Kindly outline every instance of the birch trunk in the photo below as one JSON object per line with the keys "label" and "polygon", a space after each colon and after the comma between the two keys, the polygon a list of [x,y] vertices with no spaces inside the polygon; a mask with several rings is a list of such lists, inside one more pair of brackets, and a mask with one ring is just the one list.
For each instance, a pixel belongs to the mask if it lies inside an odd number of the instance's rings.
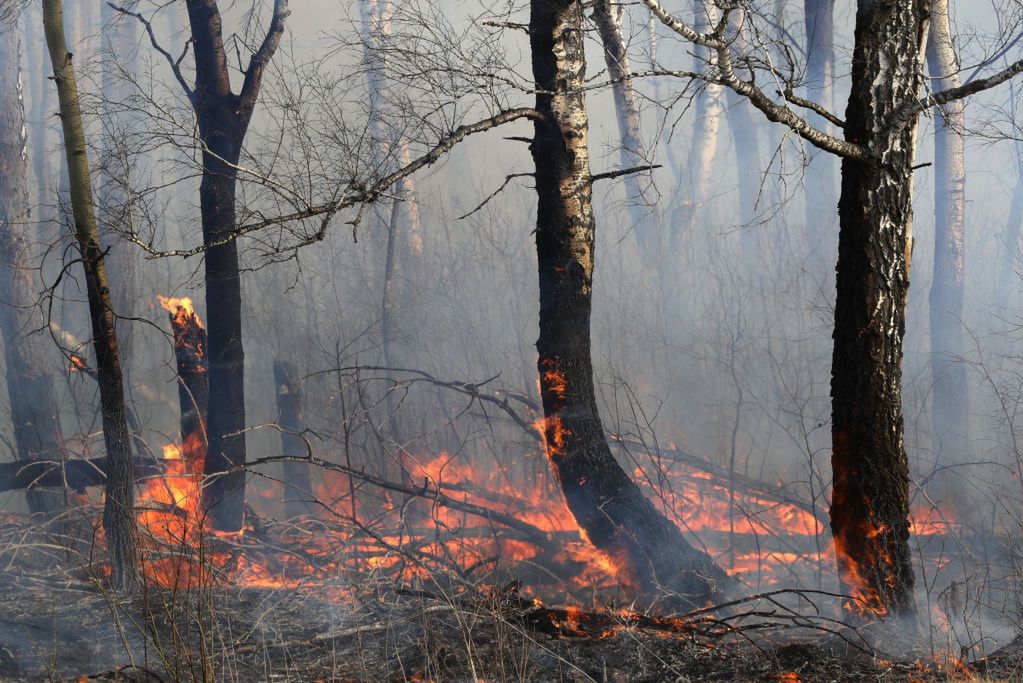
{"label": "birch trunk", "polygon": [[914,613],[913,590],[914,582],[909,545],[909,473],[903,437],[901,373],[912,240],[912,171],[917,119],[890,132],[889,125],[896,109],[918,96],[928,0],[888,3],[860,0],[856,20],[851,90],[846,113],[845,139],[861,144],[871,153],[868,161],[843,158],[832,380],[833,487],[831,521],[840,577],[845,588],[862,601],[848,605],[852,609],[904,615]]}
{"label": "birch trunk", "polygon": [[[612,91],[621,141],[620,162],[623,168],[633,168],[647,163],[648,154],[641,137],[641,116],[631,78],[631,70],[621,27],[623,8],[610,0],[599,0],[594,4],[593,17],[602,42],[605,65],[612,84]],[[656,260],[659,254],[659,243],[658,227],[654,218],[657,212],[654,194],[650,189],[650,172],[630,174],[623,178],[629,219],[640,251],[647,263]]]}
{"label": "birch trunk", "polygon": [[62,0],[43,0],[43,17],[46,39],[58,94],[75,234],[84,267],[97,367],[103,429],[106,448],[107,472],[103,524],[111,557],[113,585],[119,589],[132,589],[137,585],[136,564],[136,529],[134,511],[133,457],[126,417],[121,364],[109,284],[99,237],[87,150],[72,59],[65,40]]}
{"label": "birch trunk", "polygon": [[658,512],[611,455],[597,408],[592,373],[590,329],[595,225],[591,202],[591,182],[588,155],[588,122],[584,96],[585,63],[582,3],[575,0],[532,0],[530,18],[530,40],[534,80],[537,90],[536,107],[543,117],[536,121],[532,149],[538,202],[536,238],[540,299],[538,359],[546,449],[572,514],[592,544],[616,564],[619,580],[645,599],[654,599],[661,590],[679,607],[691,607],[721,596],[730,579],[707,555],[692,548],[675,525]]}
{"label": "birch trunk", "polygon": [[[961,360],[964,351],[961,319],[963,312],[965,262],[964,243],[965,213],[965,102],[958,100],[939,107],[935,113],[935,246],[932,283],[929,300],[932,382],[932,428],[934,436],[934,450],[939,463],[964,463],[968,442],[969,392],[965,365]],[[951,30],[948,0],[933,0],[931,10],[931,30],[927,56],[933,90],[944,90],[962,85]]]}
{"label": "birch trunk", "polygon": [[[38,312],[32,266],[29,260],[31,214],[29,206],[27,149],[21,70],[20,41],[15,28],[5,28],[0,22],[0,256],[0,332],[3,336],[6,379],[17,459],[22,462],[43,459],[62,459],[62,439],[52,377],[48,367],[44,335],[34,333],[45,324]],[[55,492],[27,491],[27,500],[31,513],[54,512],[60,508],[61,499]]]}

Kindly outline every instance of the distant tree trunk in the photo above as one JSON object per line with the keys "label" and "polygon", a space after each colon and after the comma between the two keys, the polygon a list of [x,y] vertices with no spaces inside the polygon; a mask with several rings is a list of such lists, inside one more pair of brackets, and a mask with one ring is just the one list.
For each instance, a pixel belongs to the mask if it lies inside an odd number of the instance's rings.
{"label": "distant tree trunk", "polygon": [[[691,238],[703,204],[709,198],[714,182],[714,161],[717,151],[720,128],[724,109],[724,86],[707,82],[696,97],[694,126],[687,171],[688,180],[686,195],[672,220],[672,236],[677,243],[683,243]],[[717,7],[707,0],[694,0],[694,29],[706,33],[719,17]],[[698,73],[713,70],[717,62],[715,51],[693,45],[694,56],[693,70]]]}
{"label": "distant tree trunk", "polygon": [[240,529],[244,523],[245,472],[237,467],[246,464],[245,427],[244,354],[242,336],[242,308],[238,245],[232,234],[236,224],[236,181],[243,141],[256,103],[265,68],[278,46],[289,11],[288,0],[275,0],[273,17],[262,44],[250,61],[240,95],[232,91],[228,58],[222,34],[222,20],[216,0],[186,0],[196,68],[194,92],[189,92],[196,114],[202,144],[203,175],[200,187],[200,205],[205,251],[206,299],[209,349],[209,378],[208,447],[204,471],[213,477],[204,486],[204,504],[215,529],[230,531]]}
{"label": "distant tree trunk", "polygon": [[[0,259],[0,330],[3,336],[7,388],[18,460],[61,459],[62,440],[52,378],[48,367],[44,336],[35,333],[44,323],[37,314],[36,295],[29,254],[31,216],[29,206],[25,119],[21,75],[20,41],[15,28],[5,28],[0,22]],[[52,512],[60,509],[60,498],[52,492],[28,491],[27,500],[31,512]]]}
{"label": "distant tree trunk", "polygon": [[928,1],[920,0],[895,3],[860,0],[856,21],[851,90],[846,113],[845,139],[863,145],[872,155],[866,162],[843,158],[832,380],[833,420],[833,491],[831,521],[841,581],[873,611],[908,615],[914,611],[912,570],[909,545],[908,467],[903,437],[901,374],[912,239],[912,170],[917,117],[908,125],[889,128],[895,112],[918,93]]}
{"label": "distant tree trunk", "polygon": [[[298,371],[294,364],[285,361],[275,360],[273,366],[278,412],[278,425],[284,430],[281,434],[282,455],[297,458],[306,458],[309,454],[305,441],[298,435],[306,429],[301,408],[301,396],[298,380]],[[310,498],[311,486],[309,467],[306,463],[295,461],[285,461],[283,465],[283,478],[286,486],[285,497],[285,513],[288,518],[309,513],[313,511],[307,502]]]}
{"label": "distant tree trunk", "polygon": [[759,199],[761,175],[763,168],[757,129],[757,122],[752,115],[752,105],[729,89],[728,94],[728,119],[734,146],[739,192],[739,220],[742,226],[742,237],[743,251],[748,255],[753,253],[755,242],[752,223],[756,215],[757,204]]}
{"label": "distant tree trunk", "polygon": [[135,72],[136,22],[115,11],[104,1],[101,5],[102,36],[105,55],[102,73],[102,95],[105,108],[105,127],[108,131],[100,163],[102,169],[99,197],[99,219],[101,231],[112,233],[106,259],[111,280],[119,285],[111,292],[115,310],[119,318],[117,328],[125,376],[129,378],[133,354],[131,318],[135,316],[137,292],[135,254],[131,244],[117,238],[118,231],[125,232],[135,229],[131,193],[134,159],[131,146],[135,141],[129,138],[134,131],[133,116],[122,113],[121,108],[126,106],[131,93],[130,81]]}
{"label": "distant tree trunk", "polygon": [[[808,145],[809,160],[805,172],[807,199],[805,206],[805,234],[812,254],[818,257],[812,260],[826,263],[832,252],[826,251],[834,245],[831,235],[837,223],[837,194],[836,190],[837,160],[833,155]],[[806,37],[807,69],[805,82],[807,98],[818,103],[830,112],[834,110],[835,55],[834,46],[834,0],[804,0],[804,13]],[[817,129],[831,133],[833,127],[824,118],[811,113],[809,120]]]}
{"label": "distant tree trunk", "polygon": [[661,588],[680,606],[694,606],[719,596],[730,581],[708,556],[690,547],[677,527],[657,511],[611,455],[597,409],[590,356],[590,324],[595,224],[591,204],[591,182],[588,157],[588,122],[584,96],[585,68],[582,2],[575,0],[532,0],[529,27],[534,79],[537,90],[536,107],[543,117],[536,121],[532,146],[538,202],[536,238],[540,296],[538,358],[546,447],[570,510],[592,544],[611,558],[618,568],[620,580],[650,599]]}
{"label": "distant tree trunk", "polygon": [[122,372],[108,279],[99,238],[86,144],[72,59],[65,40],[62,0],[43,0],[44,28],[57,90],[70,185],[70,193],[77,240],[85,274],[98,376],[102,420],[108,465],[103,522],[111,557],[113,585],[119,589],[132,589],[137,585],[136,564],[136,530],[134,508],[133,454],[126,419]]}
{"label": "distant tree trunk", "polygon": [[[604,59],[611,82],[621,143],[620,154],[622,168],[633,168],[647,163],[647,153],[641,135],[641,116],[631,78],[631,71],[621,26],[623,7],[609,0],[599,0],[594,4],[593,17],[602,42]],[[656,220],[655,196],[648,188],[650,172],[630,174],[624,177],[628,215],[640,251],[648,262],[656,259],[659,251]]]}
{"label": "distant tree trunk", "polygon": [[[969,392],[965,364],[961,361],[964,350],[961,318],[963,311],[965,259],[964,249],[965,207],[965,102],[957,100],[937,108],[935,120],[935,245],[932,283],[929,300],[932,382],[932,430],[934,434],[936,455],[945,463],[964,463],[968,442]],[[931,11],[931,33],[926,53],[935,91],[961,86],[949,17],[949,0],[933,0]]]}

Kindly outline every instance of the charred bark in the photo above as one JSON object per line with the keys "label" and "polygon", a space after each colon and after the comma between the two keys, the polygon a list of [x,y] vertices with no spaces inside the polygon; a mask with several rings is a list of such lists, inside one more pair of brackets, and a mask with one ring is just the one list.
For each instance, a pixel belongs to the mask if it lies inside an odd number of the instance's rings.
{"label": "charred bark", "polygon": [[[960,99],[935,108],[935,245],[932,282],[929,303],[932,382],[932,429],[934,436],[934,450],[940,464],[964,463],[968,442],[969,391],[965,364],[961,361],[964,349],[961,319],[963,311],[965,266],[964,239],[966,198],[965,193],[965,103]],[[928,66],[937,91],[961,86],[959,69],[952,38],[948,0],[932,0],[931,28],[927,51]]]}
{"label": "charred bark", "polygon": [[[36,295],[31,267],[28,258],[30,220],[24,103],[21,81],[20,41],[15,28],[6,28],[0,23],[0,163],[0,252],[3,256],[0,274],[0,330],[3,336],[7,386],[17,459],[22,462],[61,457],[62,440],[52,378],[48,368],[43,337],[33,333],[44,324],[36,314]],[[61,508],[59,496],[40,492],[27,492],[27,501],[31,512],[52,512]]]}
{"label": "charred bark", "polygon": [[571,512],[591,543],[614,561],[621,581],[648,600],[667,593],[677,606],[690,607],[721,596],[730,579],[707,555],[692,548],[675,525],[659,513],[614,459],[608,446],[596,404],[590,353],[590,324],[595,224],[591,204],[591,182],[588,157],[588,123],[583,90],[585,73],[582,2],[570,0],[532,0],[530,18],[530,39],[534,80],[538,91],[535,108],[544,116],[536,122],[532,146],[538,202],[536,240],[540,296],[538,359],[546,448]]}
{"label": "charred bark", "polygon": [[195,313],[191,309],[189,301],[161,300],[168,312],[172,328],[178,384],[182,453],[188,473],[202,473],[207,446],[207,421],[209,397],[207,348],[208,344],[207,333]]}
{"label": "charred bark", "polygon": [[64,32],[63,6],[61,0],[43,0],[44,29],[58,95],[74,222],[74,230],[85,274],[98,378],[107,467],[103,524],[111,557],[113,585],[119,589],[132,589],[137,585],[136,562],[136,529],[134,511],[133,457],[126,417],[122,371],[109,283],[100,242],[77,84]]}
{"label": "charred bark", "polygon": [[283,462],[283,478],[286,486],[285,497],[285,513],[289,518],[313,512],[307,501],[311,491],[311,481],[308,464],[301,461],[309,455],[305,442],[299,434],[306,429],[301,408],[301,394],[299,389],[297,368],[290,362],[275,360],[273,366],[278,414],[278,425],[282,428],[281,437],[282,454],[288,459]]}
{"label": "charred bark", "polygon": [[289,10],[287,0],[275,0],[273,17],[263,42],[250,61],[240,95],[232,91],[228,61],[222,33],[222,20],[216,0],[190,0],[186,3],[191,30],[196,70],[194,91],[189,91],[202,143],[203,176],[200,186],[200,206],[204,241],[209,362],[208,446],[204,471],[211,476],[203,490],[204,504],[215,529],[232,531],[242,528],[244,513],[245,471],[237,466],[246,463],[241,284],[238,251],[235,239],[237,170],[244,138],[257,100],[265,68],[279,44]]}
{"label": "charred bark", "polygon": [[831,523],[842,584],[862,602],[850,606],[882,613],[909,614],[914,611],[913,594],[914,579],[909,548],[909,475],[903,436],[901,374],[912,239],[912,171],[916,124],[889,128],[899,108],[916,98],[922,70],[921,51],[926,32],[927,0],[895,3],[860,2],[856,18],[851,91],[846,112],[846,140],[865,146],[870,154],[868,160],[843,159],[840,207],[840,227],[831,394],[833,403],[833,489]]}

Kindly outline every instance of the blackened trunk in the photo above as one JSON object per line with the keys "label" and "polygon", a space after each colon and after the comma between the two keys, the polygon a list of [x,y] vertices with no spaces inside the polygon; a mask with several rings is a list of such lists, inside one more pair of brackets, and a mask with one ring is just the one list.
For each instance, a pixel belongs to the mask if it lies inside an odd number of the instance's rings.
{"label": "blackened trunk", "polygon": [[595,224],[591,204],[591,184],[588,159],[588,123],[583,90],[585,71],[582,3],[570,0],[532,0],[530,20],[530,40],[538,109],[544,118],[535,122],[535,136],[531,149],[535,164],[538,207],[536,236],[540,298],[538,361],[547,451],[573,516],[590,541],[616,564],[619,579],[647,599],[667,594],[680,607],[698,606],[721,595],[730,580],[706,555],[689,546],[676,526],[658,512],[611,455],[596,406],[590,351],[590,322]]}
{"label": "blackened trunk", "polygon": [[235,240],[237,167],[243,142],[256,103],[266,66],[277,49],[290,11],[288,0],[273,0],[273,14],[264,39],[244,71],[244,82],[239,94],[233,93],[227,51],[223,40],[221,15],[216,0],[186,0],[186,4],[192,36],[192,50],[195,62],[195,89],[187,92],[194,108],[203,149],[203,175],[200,187],[200,203],[205,251],[205,261],[209,370],[208,447],[204,471],[210,476],[203,487],[203,502],[215,529],[232,532],[241,528],[244,520],[246,446],[245,442],[244,355],[242,336],[241,290],[238,248]]}
{"label": "blackened trunk", "polygon": [[913,592],[914,581],[909,548],[908,466],[903,439],[901,371],[912,240],[912,170],[916,124],[898,127],[893,133],[888,128],[895,110],[916,96],[921,72],[920,54],[926,26],[926,0],[889,3],[861,1],[856,21],[851,90],[846,115],[846,138],[868,148],[871,161],[843,159],[832,382],[833,418],[833,493],[831,519],[840,576],[845,588],[862,601],[849,607],[881,613],[909,614],[914,611]]}
{"label": "blackened trunk", "polygon": [[[281,435],[282,455],[294,458],[307,458],[310,454],[300,433],[306,429],[301,409],[301,397],[298,372],[294,364],[285,361],[275,360],[273,366],[278,414],[278,424],[282,430]],[[283,463],[283,478],[286,486],[285,497],[285,513],[288,518],[304,514],[308,514],[313,511],[308,502],[311,496],[311,482],[308,463],[289,460]]]}
{"label": "blackened trunk", "polygon": [[[959,464],[967,461],[969,400],[966,366],[962,359],[964,353],[962,323],[965,267],[964,240],[966,199],[965,194],[965,101],[957,100],[937,108],[935,115],[935,245],[932,283],[929,300],[932,382],[932,426],[935,454],[939,464]],[[960,86],[959,70],[952,38],[948,0],[933,0],[930,37],[927,50],[928,63],[936,91]],[[946,493],[956,494],[953,484]]]}
{"label": "blackened trunk", "polygon": [[[32,222],[29,207],[24,101],[21,84],[20,41],[15,28],[5,28],[0,22],[0,332],[3,336],[6,379],[17,458],[21,462],[43,459],[61,459],[62,444],[57,405],[47,361],[44,336],[34,333],[44,322],[37,312],[33,274],[28,252],[31,241],[28,232]],[[61,508],[61,497],[53,492],[29,491],[26,498],[31,512],[53,512]]]}
{"label": "blackened trunk", "polygon": [[[182,451],[188,472],[194,474],[202,472],[207,448],[207,424],[209,393],[208,378],[207,333],[190,307],[178,304],[169,313],[173,335],[178,386]],[[163,306],[171,308],[166,301]]]}
{"label": "blackened trunk", "polygon": [[[209,370],[209,399],[207,424],[208,446],[205,462],[205,474],[214,476],[204,485],[204,501],[214,527],[221,530],[239,530],[243,525],[245,494],[245,471],[228,469],[246,463],[244,385],[244,352],[242,340],[241,287],[237,243],[234,239],[208,249],[205,255],[206,306],[208,330]],[[200,200],[204,241],[208,245],[217,244],[228,238],[235,225],[235,171],[227,165],[237,163],[241,151],[235,141],[238,131],[217,130],[204,136],[218,154],[204,154],[204,173],[200,188]]]}

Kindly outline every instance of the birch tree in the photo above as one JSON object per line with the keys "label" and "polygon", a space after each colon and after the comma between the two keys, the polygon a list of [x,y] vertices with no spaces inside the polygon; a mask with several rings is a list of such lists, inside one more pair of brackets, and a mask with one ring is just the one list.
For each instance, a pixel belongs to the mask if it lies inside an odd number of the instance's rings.
{"label": "birch tree", "polygon": [[[915,611],[909,540],[909,471],[903,437],[901,371],[912,244],[912,209],[913,161],[918,115],[931,105],[944,105],[996,86],[1023,72],[1023,60],[986,78],[921,97],[930,4],[929,0],[888,1],[858,0],[850,90],[844,121],[816,102],[796,96],[789,87],[772,96],[759,86],[753,61],[732,62],[733,36],[752,16],[746,3],[716,1],[724,16],[706,33],[686,23],[655,0],[642,0],[649,10],[667,27],[691,43],[714,50],[718,60],[711,71],[692,75],[724,86],[747,98],[768,120],[783,124],[812,145],[842,158],[834,344],[831,386],[832,410],[832,483],[831,523],[841,583],[855,599],[847,605],[852,611],[909,615]],[[816,127],[794,107],[821,116],[843,130],[842,139]]]}

